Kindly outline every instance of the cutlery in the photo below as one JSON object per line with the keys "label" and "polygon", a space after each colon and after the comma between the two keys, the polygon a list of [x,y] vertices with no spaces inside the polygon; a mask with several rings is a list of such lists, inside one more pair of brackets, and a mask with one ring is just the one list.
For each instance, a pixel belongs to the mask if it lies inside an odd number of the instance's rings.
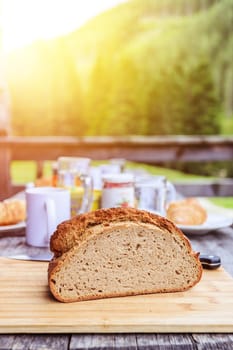
{"label": "cutlery", "polygon": [[[13,255],[7,256],[8,258],[20,260],[40,261],[49,261],[51,260],[53,256],[52,253],[48,252],[44,253],[42,253],[34,255],[25,254]],[[221,260],[219,256],[215,255],[207,255],[201,254],[199,257],[199,259],[203,267],[203,268],[210,269],[216,269],[221,266]]]}
{"label": "cutlery", "polygon": [[221,266],[221,260],[219,256],[215,255],[207,255],[201,254],[199,257],[199,259],[203,267],[203,268],[210,269],[216,269]]}
{"label": "cutlery", "polygon": [[44,252],[46,253],[40,253],[35,255],[31,255],[26,253],[27,254],[23,254],[11,255],[7,256],[7,258],[19,260],[37,261],[50,261],[52,259],[53,255],[53,254],[49,252]]}

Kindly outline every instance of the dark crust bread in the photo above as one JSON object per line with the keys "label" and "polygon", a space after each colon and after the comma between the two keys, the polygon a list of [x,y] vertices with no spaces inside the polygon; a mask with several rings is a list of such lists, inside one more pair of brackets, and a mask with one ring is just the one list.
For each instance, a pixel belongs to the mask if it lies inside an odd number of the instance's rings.
{"label": "dark crust bread", "polygon": [[57,229],[52,236],[50,240],[50,249],[54,254],[57,257],[70,250],[74,246],[81,243],[85,239],[88,234],[88,229],[96,225],[100,225],[107,226],[113,222],[129,221],[147,223],[155,225],[162,229],[172,232],[176,231],[180,235],[184,236],[182,232],[170,221],[160,216],[150,213],[146,211],[133,208],[122,208],[101,209],[76,216],[69,220],[65,221],[58,225]]}
{"label": "dark crust bread", "polygon": [[[186,288],[176,289],[171,289],[170,292],[177,291],[184,291],[190,288],[197,283],[198,283],[202,275],[202,267],[199,258],[199,253],[193,251],[190,242],[184,234],[171,222],[165,218],[145,211],[132,208],[113,208],[109,209],[102,209],[88,213],[79,215],[60,224],[50,240],[51,250],[55,253],[54,258],[50,261],[48,269],[48,279],[50,287],[53,288],[52,280],[54,273],[60,270],[60,268],[67,259],[70,253],[78,248],[82,243],[84,244],[87,238],[91,233],[91,229],[93,226],[102,224],[104,228],[110,225],[111,222],[120,222],[127,221],[140,222],[152,224],[163,230],[165,230],[171,234],[179,235],[183,240],[187,248],[190,255],[192,255],[197,262],[198,270],[199,270],[196,282]],[[96,299],[106,297],[111,297],[122,296],[122,294],[114,294],[90,298],[88,299]],[[63,300],[60,295],[53,292],[56,299],[65,302],[74,301],[72,300]],[[139,294],[146,294],[149,292],[145,291]],[[133,295],[132,293],[124,295]]]}

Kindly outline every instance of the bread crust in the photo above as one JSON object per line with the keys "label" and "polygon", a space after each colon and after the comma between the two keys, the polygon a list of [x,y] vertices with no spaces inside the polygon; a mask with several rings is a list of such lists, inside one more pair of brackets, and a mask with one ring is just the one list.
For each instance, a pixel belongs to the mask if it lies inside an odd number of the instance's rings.
{"label": "bread crust", "polygon": [[[184,234],[170,221],[165,218],[146,211],[133,208],[122,208],[118,208],[100,209],[95,211],[79,215],[58,225],[57,229],[52,236],[50,240],[50,249],[54,254],[57,257],[70,250],[73,246],[78,245],[84,240],[85,240],[89,233],[89,229],[96,225],[101,224],[104,226],[108,226],[111,222],[120,222],[128,220],[128,221],[148,223],[159,227],[168,231],[176,231],[179,236]],[[185,238],[189,244],[190,244],[186,237]]]}
{"label": "bread crust", "polygon": [[[53,235],[50,243],[51,249],[54,253],[54,257],[49,264],[48,273],[48,281],[50,289],[55,298],[62,302],[68,302],[88,300],[112,297],[126,296],[151,293],[159,291],[140,290],[140,294],[136,289],[132,292],[124,292],[124,294],[118,292],[99,295],[95,295],[86,297],[81,296],[75,299],[69,298],[64,298],[54,289],[53,276],[58,272],[59,272],[64,263],[68,262],[71,256],[76,254],[79,250],[87,244],[89,240],[98,239],[98,236],[104,232],[107,234],[111,227],[111,223],[116,223],[116,225],[124,225],[124,222],[145,224],[149,224],[156,228],[159,230],[165,231],[172,235],[178,235],[186,247],[188,254],[196,261],[197,267],[197,276],[194,282],[182,288],[171,288],[168,290],[162,290],[159,292],[171,292],[184,291],[192,287],[201,280],[202,272],[202,266],[199,260],[199,253],[193,251],[190,242],[184,234],[170,221],[160,216],[145,211],[132,208],[111,208],[109,209],[101,209],[94,212],[79,215],[58,225],[56,232]],[[93,233],[93,226],[99,226],[99,229]]]}

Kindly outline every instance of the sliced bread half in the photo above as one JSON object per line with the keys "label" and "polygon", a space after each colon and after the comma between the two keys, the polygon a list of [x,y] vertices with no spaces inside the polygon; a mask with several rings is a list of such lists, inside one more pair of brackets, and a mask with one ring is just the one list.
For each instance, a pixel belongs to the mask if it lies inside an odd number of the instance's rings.
{"label": "sliced bread half", "polygon": [[193,252],[189,241],[177,227],[168,220],[160,216],[132,208],[111,208],[80,215],[59,225],[51,240],[51,249],[54,253],[54,257],[49,264],[48,280],[50,289],[55,298],[63,302],[70,302],[102,298],[154,293],[183,291],[192,287],[201,279],[202,267],[198,257],[198,253]]}

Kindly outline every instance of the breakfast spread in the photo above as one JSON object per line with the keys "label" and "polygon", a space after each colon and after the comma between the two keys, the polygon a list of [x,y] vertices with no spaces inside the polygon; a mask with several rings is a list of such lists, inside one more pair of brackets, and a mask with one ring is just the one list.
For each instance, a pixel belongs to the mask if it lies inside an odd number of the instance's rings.
{"label": "breakfast spread", "polygon": [[79,215],[58,225],[57,229],[52,236],[50,242],[50,248],[54,255],[49,264],[48,277],[49,288],[54,297],[61,302],[70,302],[122,296],[155,293],[184,291],[192,287],[199,282],[202,274],[202,269],[198,253],[193,252],[189,241],[177,227],[170,221],[162,217],[143,210],[132,208],[118,208],[102,209]]}
{"label": "breakfast spread", "polygon": [[201,205],[197,199],[193,198],[186,198],[186,199],[175,201],[170,203],[167,210],[167,218],[176,224],[185,225],[200,225],[204,223],[206,221],[207,217],[207,213],[205,209]]}
{"label": "breakfast spread", "polygon": [[6,200],[2,202],[0,202],[0,226],[13,225],[25,220],[26,218],[26,206],[25,201],[21,200],[15,200],[11,199],[13,200]]}

